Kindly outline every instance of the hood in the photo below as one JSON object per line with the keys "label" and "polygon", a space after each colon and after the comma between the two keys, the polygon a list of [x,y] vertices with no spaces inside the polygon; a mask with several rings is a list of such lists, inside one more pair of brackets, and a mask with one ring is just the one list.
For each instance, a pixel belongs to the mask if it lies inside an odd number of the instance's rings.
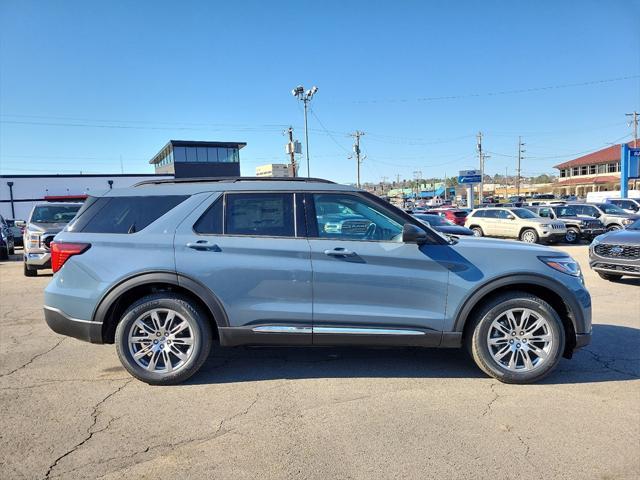
{"label": "hood", "polygon": [[634,214],[604,214],[608,217],[621,218],[627,218],[632,220],[636,220],[640,219],[640,215]]}
{"label": "hood", "polygon": [[558,217],[557,220],[561,221],[565,220],[570,221],[575,221],[579,222],[580,221],[591,222],[598,221],[595,217],[587,216],[564,216],[562,217]]}
{"label": "hood", "polygon": [[33,231],[45,232],[52,233],[57,233],[63,230],[67,223],[40,223],[32,222],[28,224],[28,230]]}
{"label": "hood", "polygon": [[508,250],[534,255],[553,255],[558,256],[558,250],[539,244],[531,244],[513,240],[498,239],[483,237],[460,237],[457,244],[454,247],[477,249],[487,249],[487,255],[495,255],[502,251]]}
{"label": "hood", "polygon": [[611,244],[640,245],[640,230],[616,230],[597,236],[594,240],[594,242],[604,243]]}

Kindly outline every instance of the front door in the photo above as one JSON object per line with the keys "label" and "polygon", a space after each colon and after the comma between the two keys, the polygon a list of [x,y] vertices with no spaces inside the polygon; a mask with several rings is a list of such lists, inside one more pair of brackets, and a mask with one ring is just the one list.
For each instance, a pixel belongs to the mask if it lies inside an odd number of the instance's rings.
{"label": "front door", "polygon": [[214,194],[215,199],[206,201],[181,223],[176,232],[175,241],[176,268],[179,274],[186,275],[207,287],[219,300],[228,318],[228,326],[220,332],[224,344],[245,343],[270,344],[278,343],[295,344],[310,344],[312,335],[312,280],[309,244],[304,231],[300,231],[296,213],[302,210],[302,199],[293,193],[263,192],[230,192],[223,195]]}
{"label": "front door", "polygon": [[446,261],[448,246],[439,244],[424,245],[406,244],[401,241],[404,218],[365,196],[355,193],[319,193],[306,195],[307,222],[313,272],[313,344],[366,343],[390,343],[432,345],[438,344],[443,326],[448,280]]}

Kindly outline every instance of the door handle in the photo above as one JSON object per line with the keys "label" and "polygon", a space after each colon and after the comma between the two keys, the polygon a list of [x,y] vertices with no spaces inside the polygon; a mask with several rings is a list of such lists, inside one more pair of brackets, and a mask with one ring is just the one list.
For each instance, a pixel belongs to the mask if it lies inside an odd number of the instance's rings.
{"label": "door handle", "polygon": [[205,240],[199,240],[195,242],[190,242],[186,244],[187,247],[195,250],[202,251],[214,251],[219,252],[221,251],[220,247],[216,244],[212,244]]}
{"label": "door handle", "polygon": [[338,247],[339,248],[324,250],[324,254],[329,256],[344,257],[348,257],[357,256],[356,252],[354,252],[344,248]]}

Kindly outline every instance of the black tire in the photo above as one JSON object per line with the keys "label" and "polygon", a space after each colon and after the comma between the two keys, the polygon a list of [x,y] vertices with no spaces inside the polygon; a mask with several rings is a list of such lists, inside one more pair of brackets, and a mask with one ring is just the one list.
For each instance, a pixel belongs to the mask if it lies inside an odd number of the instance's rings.
{"label": "black tire", "polygon": [[8,253],[10,254],[8,255],[14,255],[15,253],[15,246],[16,245],[12,246]]}
{"label": "black tire", "polygon": [[481,227],[477,226],[473,226],[469,228],[473,231],[473,236],[479,237],[483,237],[484,235],[484,233]]}
{"label": "black tire", "polygon": [[[526,229],[521,232],[519,239],[524,242],[527,243],[538,243],[539,241],[539,237],[535,229]],[[533,241],[528,241],[524,239],[526,238],[531,238],[532,240]]]}
{"label": "black tire", "polygon": [[8,251],[7,247],[1,247],[0,250],[0,260],[8,260]]}
{"label": "black tire", "polygon": [[617,281],[621,279],[623,275],[618,274],[614,274],[599,272],[597,272],[600,277],[605,280],[612,281]]}
{"label": "black tire", "polygon": [[24,276],[29,277],[33,277],[37,276],[37,269],[30,267],[25,263],[27,262],[23,262],[23,268]]}
{"label": "black tire", "polygon": [[622,228],[620,225],[616,224],[612,224],[607,226],[607,231],[614,231],[621,230]]}
{"label": "black tire", "polygon": [[[210,352],[212,343],[212,336],[211,327],[208,316],[186,296],[169,292],[147,295],[131,305],[125,312],[116,329],[115,336],[115,343],[118,356],[122,364],[131,375],[144,382],[153,385],[171,385],[183,382],[197,372],[206,360]],[[146,312],[156,308],[168,308],[175,311],[187,321],[193,333],[193,350],[185,363],[177,371],[170,373],[160,373],[152,372],[137,364],[128,346],[128,334],[136,320]]]}
{"label": "black tire", "polygon": [[574,227],[568,227],[565,236],[565,242],[571,244],[575,244],[579,243],[580,237],[580,232],[578,228]]}
{"label": "black tire", "polygon": [[[565,344],[565,333],[563,324],[556,311],[547,302],[536,296],[525,292],[515,291],[502,294],[486,302],[478,311],[466,330],[465,343],[468,350],[478,367],[488,375],[504,383],[524,384],[536,382],[550,373],[557,365],[563,353]],[[530,371],[516,372],[509,370],[498,363],[491,354],[487,339],[492,322],[503,313],[512,308],[527,308],[542,316],[547,320],[552,338],[552,347],[544,363]]]}

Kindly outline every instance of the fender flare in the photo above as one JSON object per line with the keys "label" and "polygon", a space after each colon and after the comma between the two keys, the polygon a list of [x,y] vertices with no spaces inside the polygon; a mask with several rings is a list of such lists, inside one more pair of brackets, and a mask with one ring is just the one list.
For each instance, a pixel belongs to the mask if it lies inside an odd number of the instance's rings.
{"label": "fender flare", "polygon": [[122,295],[133,288],[147,284],[164,283],[177,286],[187,290],[201,301],[210,311],[218,327],[224,327],[229,325],[228,317],[222,303],[216,295],[208,288],[199,282],[187,276],[168,271],[154,271],[152,272],[143,272],[135,274],[123,280],[113,287],[103,295],[93,313],[92,317],[92,321],[103,323],[109,310]]}
{"label": "fender flare", "polygon": [[[455,320],[453,330],[455,332],[462,332],[466,323],[474,308],[485,298],[493,292],[503,287],[511,285],[528,285],[545,288],[560,297],[564,303],[569,313],[569,319],[573,324],[574,328],[577,333],[583,333],[588,331],[588,324],[591,319],[587,318],[583,315],[583,308],[576,299],[575,293],[570,290],[558,281],[545,276],[528,273],[526,274],[513,274],[507,275],[493,279],[477,288],[469,294],[458,308],[454,316]],[[590,308],[590,299],[588,305]]]}

